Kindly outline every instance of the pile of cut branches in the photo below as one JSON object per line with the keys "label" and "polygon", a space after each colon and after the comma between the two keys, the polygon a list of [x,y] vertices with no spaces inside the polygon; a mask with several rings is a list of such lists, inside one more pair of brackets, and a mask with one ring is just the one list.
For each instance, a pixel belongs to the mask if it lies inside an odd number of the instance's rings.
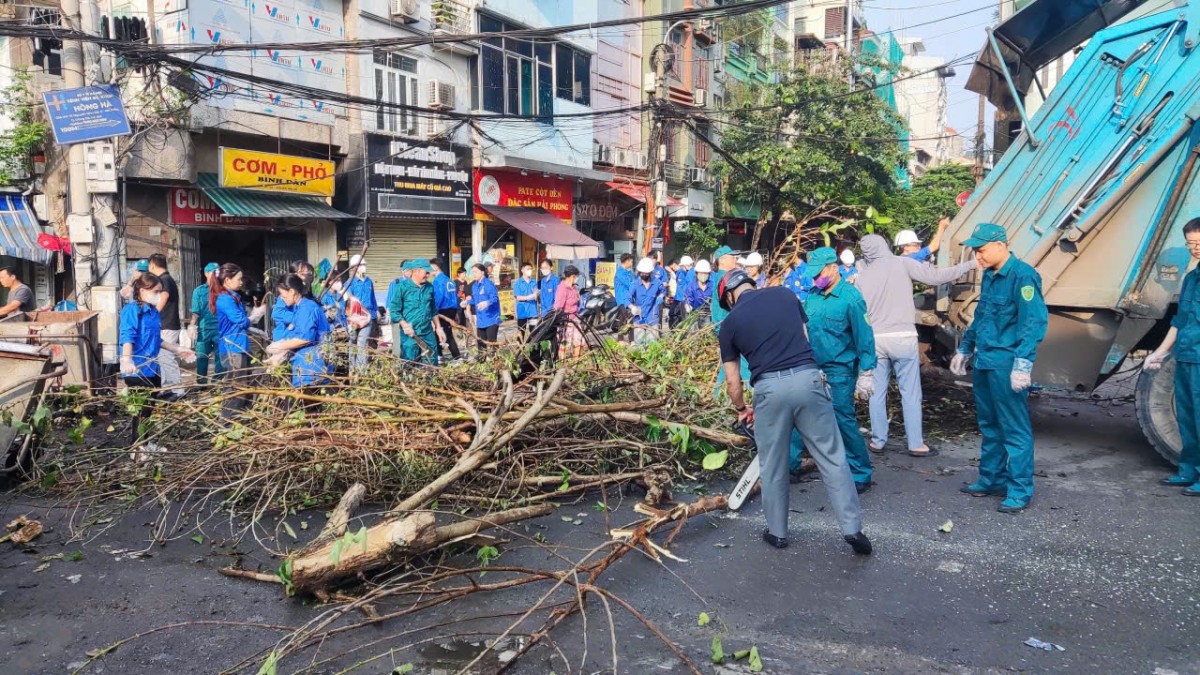
{"label": "pile of cut branches", "polygon": [[[716,346],[710,331],[675,332],[647,348],[634,351],[611,341],[575,360],[527,368],[529,347],[509,346],[482,360],[434,368],[397,361],[379,352],[365,374],[337,377],[325,387],[299,389],[292,387],[285,372],[263,373],[193,390],[183,401],[153,405],[138,447],[94,448],[62,453],[53,460],[54,489],[76,498],[133,497],[163,502],[185,498],[257,518],[267,512],[332,506],[351,485],[363,485],[363,500],[389,507],[407,503],[433,480],[454,477],[436,499],[442,505],[490,511],[532,505],[606,485],[636,481],[654,490],[652,474],[697,476],[704,466],[738,470],[749,458],[746,439],[729,431],[729,408],[715,398]],[[232,418],[223,418],[222,406],[234,399],[249,400],[249,407]],[[116,405],[131,410],[145,401],[143,395],[123,393]],[[539,398],[553,384],[550,396]]]}

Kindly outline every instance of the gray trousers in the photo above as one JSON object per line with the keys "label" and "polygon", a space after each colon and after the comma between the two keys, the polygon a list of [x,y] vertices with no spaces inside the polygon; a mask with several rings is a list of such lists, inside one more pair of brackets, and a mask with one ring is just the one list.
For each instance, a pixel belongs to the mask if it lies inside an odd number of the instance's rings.
{"label": "gray trousers", "polygon": [[924,447],[922,416],[922,402],[923,398],[920,373],[920,361],[918,340],[917,336],[876,336],[876,353],[878,362],[874,371],[875,391],[869,404],[872,444],[877,448],[883,448],[888,439],[889,427],[887,408],[888,385],[894,369],[901,397],[904,425],[909,450],[916,450]]}
{"label": "gray trousers", "polygon": [[862,513],[829,392],[820,371],[816,367],[806,370],[767,374],[754,384],[755,440],[759,452],[763,505],[769,532],[778,537],[787,537],[789,494],[789,455],[792,430],[798,431],[808,451],[816,462],[832,508],[844,535],[852,535],[862,531]]}
{"label": "gray trousers", "polygon": [[[182,379],[180,366],[175,353],[165,349],[160,349],[158,360],[161,374],[162,386],[169,388],[179,385]],[[171,344],[177,347],[180,341],[180,330],[161,330],[160,335],[162,342]]]}

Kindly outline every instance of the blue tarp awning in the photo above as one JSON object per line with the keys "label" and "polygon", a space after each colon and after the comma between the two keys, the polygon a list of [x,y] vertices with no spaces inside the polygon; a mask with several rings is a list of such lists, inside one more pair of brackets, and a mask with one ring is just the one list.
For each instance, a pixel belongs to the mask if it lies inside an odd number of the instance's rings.
{"label": "blue tarp awning", "polygon": [[0,195],[0,254],[32,261],[41,264],[50,264],[54,254],[38,245],[38,236],[43,232],[26,198],[22,195]]}
{"label": "blue tarp awning", "polygon": [[1036,71],[1086,41],[1097,32],[1113,24],[1145,2],[1145,0],[1033,0],[993,30],[1005,58],[1001,64],[987,41],[983,45],[966,86],[969,91],[982,94],[995,106],[1002,109],[1012,109],[1014,105],[1001,69],[1007,67],[1022,98],[1033,84]]}

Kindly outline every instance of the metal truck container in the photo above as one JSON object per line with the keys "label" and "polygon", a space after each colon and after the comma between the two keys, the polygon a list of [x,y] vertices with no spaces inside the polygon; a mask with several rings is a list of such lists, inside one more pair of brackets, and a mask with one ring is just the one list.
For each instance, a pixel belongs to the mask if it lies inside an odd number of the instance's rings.
{"label": "metal truck container", "polygon": [[14,314],[0,321],[0,340],[19,343],[49,346],[55,363],[66,366],[67,373],[62,380],[62,385],[77,385],[87,388],[93,387],[100,381],[101,369],[101,356],[97,332],[99,311],[34,311]]}

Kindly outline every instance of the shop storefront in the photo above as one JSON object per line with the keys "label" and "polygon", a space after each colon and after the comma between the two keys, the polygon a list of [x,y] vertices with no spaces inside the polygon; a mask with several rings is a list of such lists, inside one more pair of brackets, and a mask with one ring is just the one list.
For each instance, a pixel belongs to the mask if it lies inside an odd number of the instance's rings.
{"label": "shop storefront", "polygon": [[[524,262],[536,263],[547,258],[559,264],[574,263],[588,270],[588,263],[600,255],[600,244],[574,227],[574,185],[572,180],[528,171],[507,171],[484,169],[474,171],[475,216],[484,251],[496,265],[495,276],[501,287],[507,287],[519,274],[520,264]],[[456,231],[456,242],[462,242],[462,229]]]}
{"label": "shop storefront", "polygon": [[[12,268],[20,279],[33,290],[36,303],[40,306],[55,304],[56,296],[54,285],[54,268],[63,268],[63,247],[58,238],[44,231],[35,215],[28,197],[15,193],[2,193],[0,197],[0,267]],[[0,287],[0,304],[7,303],[7,291]]]}
{"label": "shop storefront", "polygon": [[471,156],[469,148],[444,142],[395,138],[385,135],[365,133],[356,144],[348,166],[362,166],[362,171],[349,171],[347,177],[346,210],[361,214],[366,221],[366,234],[370,242],[365,256],[378,286],[397,277],[403,261],[422,258],[454,257],[453,232],[459,223],[469,226],[473,218],[471,194]]}
{"label": "shop storefront", "polygon": [[256,297],[273,290],[270,285],[296,260],[337,262],[336,223],[351,216],[327,204],[334,193],[334,161],[212,146],[207,148],[208,162],[200,158],[196,184],[165,188],[146,186],[130,187],[126,203],[127,233],[127,259],[133,261],[157,252],[167,253],[170,268],[179,283],[182,297],[188,297],[194,287],[202,282],[202,268],[207,262],[235,263],[245,271],[245,292]]}

